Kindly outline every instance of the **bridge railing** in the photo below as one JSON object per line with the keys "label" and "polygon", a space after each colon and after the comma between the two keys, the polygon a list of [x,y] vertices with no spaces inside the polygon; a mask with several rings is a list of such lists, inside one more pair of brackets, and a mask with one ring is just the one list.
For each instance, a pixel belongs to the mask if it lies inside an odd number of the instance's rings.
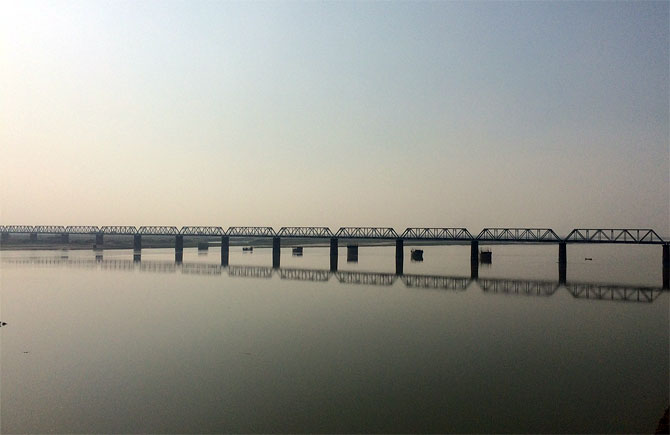
{"label": "bridge railing", "polygon": [[574,229],[565,239],[566,242],[581,243],[627,243],[650,244],[661,244],[665,241],[652,229]]}
{"label": "bridge railing", "polygon": [[395,239],[399,237],[395,230],[389,227],[342,227],[336,232],[335,237],[341,238],[360,239]]}
{"label": "bridge railing", "polygon": [[181,228],[179,234],[185,235],[204,236],[221,236],[225,235],[225,231],[222,227],[214,226],[186,226]]}
{"label": "bridge railing", "polygon": [[403,239],[445,240],[468,241],[474,239],[471,233],[465,228],[429,228],[409,227],[399,236]]}
{"label": "bridge railing", "polygon": [[563,240],[551,229],[545,228],[484,228],[477,237],[477,240],[482,241],[516,242],[559,242]]}

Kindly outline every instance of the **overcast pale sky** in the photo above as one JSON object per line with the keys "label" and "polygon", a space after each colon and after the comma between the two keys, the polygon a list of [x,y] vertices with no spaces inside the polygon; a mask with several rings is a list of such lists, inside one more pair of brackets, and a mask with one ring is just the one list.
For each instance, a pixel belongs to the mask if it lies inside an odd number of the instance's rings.
{"label": "overcast pale sky", "polygon": [[322,225],[334,228],[351,225],[468,227],[473,232],[487,226],[551,226],[562,234],[575,227],[651,227],[670,235],[669,29],[670,2],[385,2],[5,1],[0,11],[0,220],[3,224],[104,225]]}

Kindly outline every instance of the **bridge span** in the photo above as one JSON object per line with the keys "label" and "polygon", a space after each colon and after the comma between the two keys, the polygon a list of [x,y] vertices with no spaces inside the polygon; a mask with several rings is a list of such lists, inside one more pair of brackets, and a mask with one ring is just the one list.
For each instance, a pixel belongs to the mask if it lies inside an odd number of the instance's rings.
{"label": "bridge span", "polygon": [[358,244],[396,243],[396,271],[402,274],[405,244],[471,244],[471,274],[474,279],[478,277],[479,245],[522,244],[558,244],[559,280],[564,283],[567,266],[567,244],[620,244],[661,245],[664,285],[667,289],[670,272],[670,240],[664,240],[653,229],[629,228],[576,228],[563,237],[550,228],[483,228],[476,236],[466,228],[410,227],[399,233],[392,227],[342,227],[334,232],[327,227],[298,226],[282,227],[277,231],[268,226],[233,226],[226,229],[219,226],[185,226],[181,228],[174,226],[110,226],[0,225],[0,244],[9,242],[11,235],[28,234],[31,241],[38,241],[38,235],[60,235],[62,243],[69,243],[70,235],[87,235],[95,237],[95,248],[103,248],[105,236],[132,236],[134,250],[138,252],[142,250],[142,238],[155,236],[174,237],[175,257],[180,257],[184,246],[184,237],[216,238],[220,240],[222,264],[228,265],[230,239],[244,239],[248,241],[271,240],[273,252],[273,267],[279,268],[282,239],[292,242],[321,240],[330,242],[330,270],[337,270],[339,241],[345,242],[349,251],[357,256]]}

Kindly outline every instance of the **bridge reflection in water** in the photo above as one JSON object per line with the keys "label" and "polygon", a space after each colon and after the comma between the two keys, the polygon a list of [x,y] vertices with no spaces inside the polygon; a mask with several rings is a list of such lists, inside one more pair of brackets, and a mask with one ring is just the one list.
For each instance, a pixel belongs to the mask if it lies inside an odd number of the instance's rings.
{"label": "bridge reflection in water", "polygon": [[547,297],[554,295],[562,287],[575,298],[589,300],[652,303],[666,290],[659,287],[617,285],[601,283],[573,282],[496,278],[477,278],[457,276],[428,275],[354,271],[335,271],[323,269],[278,268],[262,266],[224,265],[201,263],[183,263],[180,259],[173,262],[167,261],[143,260],[137,255],[132,259],[104,259],[99,255],[94,258],[75,258],[50,256],[6,257],[1,259],[2,263],[13,265],[71,267],[118,271],[136,271],[154,273],[180,273],[188,275],[219,276],[224,274],[233,278],[271,279],[277,274],[281,280],[289,280],[315,282],[329,282],[334,275],[338,283],[377,286],[391,286],[400,281],[408,288],[414,288],[456,291],[465,291],[475,282],[485,294],[496,295],[536,296]]}

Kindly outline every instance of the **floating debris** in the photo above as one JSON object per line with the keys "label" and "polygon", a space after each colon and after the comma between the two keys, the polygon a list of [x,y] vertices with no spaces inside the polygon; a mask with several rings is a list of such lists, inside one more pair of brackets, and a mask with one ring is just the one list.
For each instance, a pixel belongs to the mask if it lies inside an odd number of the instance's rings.
{"label": "floating debris", "polygon": [[8,324],[4,322],[0,322],[0,327],[5,326]]}
{"label": "floating debris", "polygon": [[302,256],[303,254],[303,247],[295,247],[293,248],[292,249],[292,255],[297,256]]}
{"label": "floating debris", "polygon": [[484,250],[480,251],[480,263],[485,264],[491,264],[492,262],[492,252],[489,250]]}
{"label": "floating debris", "polygon": [[423,261],[423,250],[419,249],[412,249],[411,252],[411,259],[414,261]]}

